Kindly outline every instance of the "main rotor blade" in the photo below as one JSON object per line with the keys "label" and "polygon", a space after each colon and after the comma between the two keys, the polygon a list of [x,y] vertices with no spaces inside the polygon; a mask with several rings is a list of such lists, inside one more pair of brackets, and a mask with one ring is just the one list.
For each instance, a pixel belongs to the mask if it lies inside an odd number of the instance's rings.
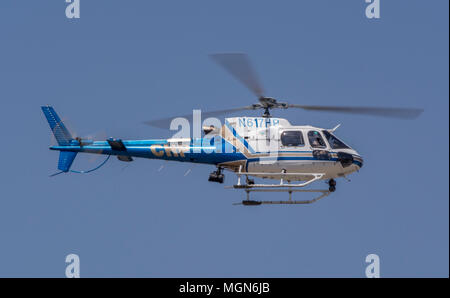
{"label": "main rotor blade", "polygon": [[249,90],[259,97],[263,97],[264,92],[257,75],[253,68],[249,59],[247,55],[243,53],[222,53],[220,54],[215,54],[209,55],[213,60],[224,68],[232,75],[237,79],[243,83]]}
{"label": "main rotor blade", "polygon": [[[193,114],[187,114],[185,115],[177,116],[158,119],[146,121],[144,123],[150,126],[151,126],[164,129],[170,129],[170,125],[173,119],[178,118],[183,118],[187,119],[191,124],[193,119]],[[218,110],[211,111],[201,112],[202,121],[210,117],[218,116],[244,110],[254,110],[257,108],[253,106],[246,106],[244,107],[234,108],[230,109]]]}
{"label": "main rotor blade", "polygon": [[359,114],[377,116],[397,118],[408,119],[413,119],[418,117],[423,111],[423,109],[407,108],[398,108],[376,107],[358,107],[322,106],[299,105],[295,104],[289,104],[288,107],[293,108],[298,108],[306,110],[317,111],[335,112],[344,113]]}

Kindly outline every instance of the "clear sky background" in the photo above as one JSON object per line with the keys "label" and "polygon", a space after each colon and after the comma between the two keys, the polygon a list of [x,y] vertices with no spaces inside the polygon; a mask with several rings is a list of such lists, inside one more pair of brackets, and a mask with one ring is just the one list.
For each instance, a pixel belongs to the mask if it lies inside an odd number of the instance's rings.
{"label": "clear sky background", "polygon": [[[449,73],[448,0],[381,1],[381,20],[370,20],[365,17],[363,0],[341,1],[205,1],[133,1],[81,0],[81,19],[71,20],[65,18],[65,1],[1,0],[0,5],[0,130],[1,142],[0,201],[0,277],[64,276],[66,254],[75,253],[81,257],[81,277],[364,277],[366,254],[377,253],[381,261],[381,277],[449,276]],[[336,134],[364,156],[365,164],[361,171],[351,176],[351,182],[338,180],[337,191],[327,198],[312,205],[244,207],[231,205],[244,199],[244,194],[207,181],[211,166],[182,164],[139,159],[129,165],[113,159],[100,170],[88,175],[61,175],[49,178],[56,170],[58,154],[47,149],[52,143],[48,125],[40,110],[40,105],[51,104],[79,135],[97,134],[125,138],[156,138],[168,136],[165,131],[143,125],[144,120],[189,113],[194,108],[221,109],[251,104],[256,100],[251,93],[208,58],[209,53],[238,51],[249,54],[270,96],[301,104],[415,107],[426,109],[415,121],[300,111],[275,111],[273,115],[287,118],[294,124],[308,124],[329,128],[342,123]],[[102,161],[79,157],[74,164],[73,169],[85,169]],[[254,199],[284,199],[286,194],[257,194]],[[232,185],[236,178],[228,172],[225,184]]]}

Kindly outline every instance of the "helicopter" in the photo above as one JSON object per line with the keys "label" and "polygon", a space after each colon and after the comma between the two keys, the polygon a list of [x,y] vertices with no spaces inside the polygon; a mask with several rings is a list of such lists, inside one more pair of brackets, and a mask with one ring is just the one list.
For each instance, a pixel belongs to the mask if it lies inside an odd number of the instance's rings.
{"label": "helicopter", "polygon": [[[237,183],[226,188],[245,190],[246,198],[236,205],[253,206],[265,204],[308,204],[318,201],[336,190],[336,178],[344,178],[362,168],[364,161],[359,153],[333,134],[339,126],[329,129],[305,125],[292,125],[287,119],[272,117],[270,111],[274,109],[300,109],[310,111],[318,111],[357,114],[408,119],[417,118],[424,110],[411,108],[306,105],[300,104],[293,104],[265,96],[262,86],[247,55],[243,53],[222,53],[209,56],[257,96],[258,102],[248,106],[204,112],[194,110],[194,114],[173,118],[163,118],[144,122],[155,127],[176,129],[184,124],[188,126],[193,119],[194,137],[176,134],[172,137],[164,139],[126,140],[115,138],[109,138],[103,141],[96,141],[91,139],[76,137],[71,134],[52,106],[41,107],[58,144],[48,149],[59,151],[58,171],[50,177],[65,173],[89,173],[97,170],[105,164],[111,156],[116,156],[119,161],[132,162],[136,158],[144,158],[215,165],[215,169],[208,177],[209,182],[224,183],[224,170],[237,174]],[[70,168],[78,153],[85,153],[106,155],[105,160],[94,168],[86,171],[77,171]],[[270,201],[250,200],[250,192],[284,192],[289,194],[288,200]],[[264,110],[260,117],[248,116],[226,118],[223,125],[218,119],[210,117],[251,110]],[[316,193],[317,197],[307,200],[292,200],[293,192]],[[321,180],[329,185],[324,189],[310,189],[304,187]],[[200,125],[202,116],[214,120],[216,125]],[[268,183],[256,183],[255,178],[262,180],[267,179],[273,181]],[[196,128],[201,128],[203,135],[195,136]]]}

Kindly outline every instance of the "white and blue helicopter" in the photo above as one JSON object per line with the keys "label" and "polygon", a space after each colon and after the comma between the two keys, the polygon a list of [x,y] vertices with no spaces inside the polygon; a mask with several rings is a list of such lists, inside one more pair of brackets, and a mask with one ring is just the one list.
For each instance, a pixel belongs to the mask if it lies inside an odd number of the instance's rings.
{"label": "white and blue helicopter", "polygon": [[[50,105],[41,107],[58,144],[49,148],[60,152],[58,166],[59,171],[51,176],[69,172],[78,173],[87,173],[97,170],[107,162],[111,156],[117,156],[118,160],[131,163],[135,158],[144,158],[207,164],[215,165],[216,169],[208,177],[209,182],[224,183],[224,170],[229,170],[237,175],[237,183],[230,188],[245,190],[246,198],[239,204],[246,205],[279,204],[305,204],[312,203],[327,196],[336,190],[336,178],[343,177],[360,170],[363,164],[363,159],[359,153],[335,136],[334,132],[340,125],[332,129],[327,129],[304,125],[300,126],[292,125],[286,119],[270,117],[270,109],[300,108],[304,110],[348,113],[411,119],[418,117],[422,109],[399,108],[318,106],[291,104],[264,96],[262,88],[246,54],[215,54],[210,56],[240,81],[258,97],[258,103],[239,108],[206,112],[201,115],[209,117],[245,110],[265,110],[261,117],[250,116],[226,118],[223,125],[200,125],[194,114],[176,118],[183,124],[194,118],[194,126],[203,131],[203,137],[183,137],[176,136],[166,139],[126,140],[111,138],[104,141],[96,141],[73,136]],[[78,153],[102,154],[108,156],[101,164],[89,171],[79,171],[71,170],[71,166]],[[287,192],[289,196],[288,200],[272,201],[258,201],[250,199],[250,192]],[[308,200],[292,200],[292,192],[301,192],[318,193],[318,197]],[[168,129],[173,117],[145,122],[150,125]],[[329,186],[325,189],[310,189],[304,187],[320,180],[325,180]],[[276,183],[255,183],[254,178],[277,180]]]}

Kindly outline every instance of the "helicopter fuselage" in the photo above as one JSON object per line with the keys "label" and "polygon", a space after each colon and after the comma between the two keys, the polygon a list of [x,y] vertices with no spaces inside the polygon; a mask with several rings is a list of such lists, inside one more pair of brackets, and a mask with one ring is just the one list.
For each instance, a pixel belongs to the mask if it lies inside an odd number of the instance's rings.
{"label": "helicopter fuselage", "polygon": [[133,157],[197,163],[210,164],[236,172],[247,173],[260,178],[279,179],[279,172],[292,173],[287,180],[292,181],[308,180],[310,177],[301,173],[324,173],[322,179],[329,179],[345,176],[360,169],[363,163],[361,156],[353,149],[335,137],[331,130],[310,126],[292,126],[286,119],[257,117],[236,117],[225,119],[225,123],[220,129],[211,129],[203,138],[177,138],[146,140],[131,140],[109,139],[105,141],[94,141],[74,140],[68,145],[51,147],[52,150],[112,155],[116,155],[122,161],[132,161]]}

